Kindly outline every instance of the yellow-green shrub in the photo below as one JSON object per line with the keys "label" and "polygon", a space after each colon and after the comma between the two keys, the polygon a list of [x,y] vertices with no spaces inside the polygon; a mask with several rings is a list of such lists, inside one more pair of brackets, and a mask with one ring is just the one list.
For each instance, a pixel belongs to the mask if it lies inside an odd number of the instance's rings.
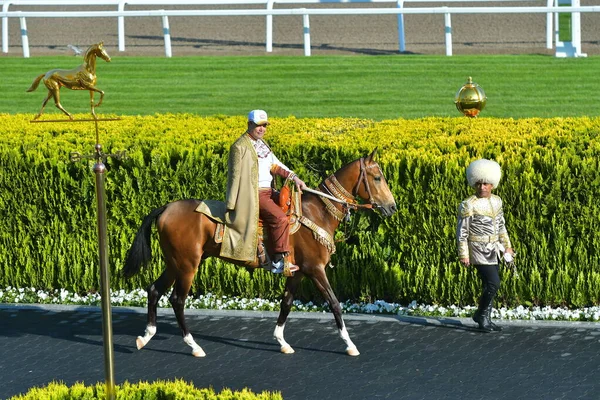
{"label": "yellow-green shrub", "polygon": [[[313,187],[342,165],[379,148],[379,161],[397,202],[399,211],[387,220],[371,213],[355,214],[351,223],[338,231],[338,239],[348,239],[338,245],[332,261],[336,268],[328,270],[334,290],[340,299],[385,300],[405,303],[414,300],[440,304],[473,304],[479,290],[473,271],[457,265],[454,240],[457,205],[470,194],[463,172],[470,161],[481,157],[497,159],[503,169],[503,179],[496,193],[504,199],[507,223],[517,255],[520,280],[504,269],[500,298],[506,305],[527,304],[582,306],[600,303],[600,229],[599,118],[511,119],[428,118],[416,120],[304,119],[290,118],[274,119],[266,138],[280,158]],[[93,162],[74,164],[69,161],[69,152],[92,153],[96,141],[93,123],[30,123],[31,115],[0,115],[0,286],[51,288],[64,287],[77,292],[97,289],[98,281],[94,177],[90,169]],[[160,115],[143,117],[124,117],[119,121],[100,123],[99,137],[105,153],[127,150],[128,158],[121,160],[108,159],[106,178],[112,287],[129,289],[147,286],[163,269],[156,238],[152,241],[155,259],[149,271],[124,282],[118,275],[126,252],[141,220],[151,209],[181,198],[224,199],[228,146],[245,130],[244,118],[222,117],[203,118],[190,115]],[[192,290],[250,297],[277,298],[284,287],[280,277],[258,271],[252,273],[214,259],[202,264]],[[321,299],[310,282],[303,282],[301,299]]]}
{"label": "yellow-green shrub", "polygon": [[[122,400],[279,400],[283,399],[280,392],[263,392],[255,394],[246,388],[240,391],[233,391],[229,389],[225,389],[217,393],[211,388],[196,389],[192,384],[179,380],[172,382],[158,380],[152,383],[142,382],[134,384],[127,382],[115,386],[115,400]],[[106,385],[99,383],[93,386],[86,386],[81,383],[77,383],[69,387],[64,384],[54,382],[43,388],[31,388],[27,393],[14,396],[9,400],[101,400],[106,399]]]}

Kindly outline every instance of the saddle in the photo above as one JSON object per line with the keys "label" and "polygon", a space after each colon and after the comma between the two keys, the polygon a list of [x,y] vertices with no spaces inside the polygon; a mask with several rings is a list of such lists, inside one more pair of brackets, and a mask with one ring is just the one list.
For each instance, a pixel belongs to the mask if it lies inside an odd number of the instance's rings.
{"label": "saddle", "polygon": [[[301,194],[287,184],[279,190],[279,205],[287,216],[290,227],[289,234],[291,235],[300,229],[300,219],[302,215]],[[225,205],[223,202],[214,200],[204,200],[195,210],[204,214],[210,218],[216,225],[214,239],[216,243],[222,243],[225,230]],[[257,233],[258,239],[257,244],[257,258],[260,266],[270,271],[271,269],[271,260],[266,243],[269,243],[269,238],[267,230],[263,226],[263,222],[260,218]],[[286,262],[294,262],[291,260],[286,260]]]}

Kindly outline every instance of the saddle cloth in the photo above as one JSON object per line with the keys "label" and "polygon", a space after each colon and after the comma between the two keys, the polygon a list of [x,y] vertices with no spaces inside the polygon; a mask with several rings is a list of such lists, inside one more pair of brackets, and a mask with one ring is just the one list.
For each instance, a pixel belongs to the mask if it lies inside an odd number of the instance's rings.
{"label": "saddle cloth", "polygon": [[[196,207],[195,211],[204,214],[216,223],[216,227],[214,237],[215,243],[221,243],[224,235],[226,206],[224,202],[216,200],[204,200]],[[290,227],[290,236],[300,228],[301,204],[300,196],[298,192],[294,191],[291,196],[292,200],[290,205],[282,209],[287,208],[287,214]],[[263,242],[268,240],[268,233],[263,228],[263,222],[259,219],[258,236],[259,241],[258,246],[259,261],[264,250],[264,246]]]}

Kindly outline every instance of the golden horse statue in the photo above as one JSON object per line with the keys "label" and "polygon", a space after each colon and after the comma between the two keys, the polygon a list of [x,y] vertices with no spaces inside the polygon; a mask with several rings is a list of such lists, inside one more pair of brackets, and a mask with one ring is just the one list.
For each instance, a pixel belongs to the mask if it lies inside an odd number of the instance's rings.
{"label": "golden horse statue", "polygon": [[[96,57],[98,56],[109,63],[111,59],[104,49],[103,42],[89,46],[84,55],[84,63],[73,69],[68,70],[62,69],[54,69],[40,75],[36,78],[27,92],[35,91],[42,80],[48,89],[48,95],[44,100],[40,111],[33,119],[37,119],[42,115],[44,108],[51,97],[54,99],[55,106],[63,112],[72,120],[73,116],[63,108],[60,102],[60,96],[59,92],[62,86],[75,90],[88,90],[90,93],[91,114],[96,118],[95,107],[99,107],[103,102],[104,92],[96,87]],[[94,105],[94,92],[100,93],[100,99],[98,103]]]}

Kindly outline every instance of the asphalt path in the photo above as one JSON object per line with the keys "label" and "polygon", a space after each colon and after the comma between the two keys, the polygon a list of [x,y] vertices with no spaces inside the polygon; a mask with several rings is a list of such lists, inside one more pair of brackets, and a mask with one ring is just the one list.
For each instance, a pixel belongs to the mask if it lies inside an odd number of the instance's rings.
{"label": "asphalt path", "polygon": [[[487,334],[479,332],[472,321],[466,319],[352,315],[344,316],[350,335],[361,353],[357,358],[346,355],[331,314],[292,312],[285,329],[286,339],[297,352],[290,355],[280,353],[278,344],[272,337],[277,313],[271,312],[212,311],[187,311],[188,321],[193,335],[208,355],[204,358],[195,358],[183,342],[172,311],[168,309],[160,309],[157,334],[144,349],[137,351],[134,339],[145,331],[145,309],[114,307],[112,311],[115,383],[183,379],[199,387],[240,390],[246,387],[255,392],[280,390],[285,400],[326,399],[366,400],[370,399],[600,399],[600,323],[589,323],[500,321],[503,332]],[[5,399],[36,386],[44,386],[54,380],[70,385],[80,381],[88,385],[105,381],[101,310],[95,307],[33,306],[0,305],[0,398]]]}

